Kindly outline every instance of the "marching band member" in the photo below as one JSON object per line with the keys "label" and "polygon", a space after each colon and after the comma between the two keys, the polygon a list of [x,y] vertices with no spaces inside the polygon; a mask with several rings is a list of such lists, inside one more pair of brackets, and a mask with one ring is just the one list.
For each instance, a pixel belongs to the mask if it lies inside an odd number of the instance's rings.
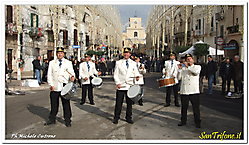
{"label": "marching band member", "polygon": [[114,79],[116,86],[117,89],[116,94],[116,101],[114,114],[114,118],[113,122],[114,124],[118,124],[118,121],[120,118],[121,111],[124,97],[125,97],[127,106],[126,111],[126,122],[133,124],[132,117],[132,100],[127,96],[127,92],[130,87],[130,86],[134,85],[134,77],[138,82],[139,78],[139,74],[138,70],[134,61],[130,59],[131,53],[131,49],[129,48],[125,48],[123,53],[124,59],[122,59],[116,62],[116,64],[114,74]]}
{"label": "marching band member", "polygon": [[178,64],[180,64],[180,62],[175,60],[175,55],[174,53],[170,53],[170,60],[165,61],[165,68],[163,69],[163,73],[164,77],[173,78],[174,78],[175,82],[176,83],[172,86],[167,86],[166,89],[166,104],[163,106],[167,107],[170,106],[171,100],[171,94],[172,90],[173,90],[175,101],[175,106],[180,107],[178,100],[178,94],[179,86],[177,77],[178,73]]}
{"label": "marching band member", "polygon": [[199,65],[195,65],[194,62],[192,55],[188,54],[187,54],[185,58],[186,62],[183,62],[184,65],[181,64],[179,65],[178,66],[180,70],[179,71],[179,80],[181,80],[180,95],[181,93],[181,102],[182,106],[181,111],[181,122],[177,125],[180,126],[186,125],[187,117],[187,111],[189,103],[189,101],[191,102],[193,109],[195,124],[197,128],[200,128],[200,122],[201,124],[200,115],[200,102],[199,93],[200,95],[199,86],[199,75],[201,70],[201,66]]}
{"label": "marching band member", "polygon": [[86,94],[88,90],[88,98],[90,102],[91,105],[94,105],[93,92],[93,87],[91,83],[92,78],[96,77],[93,75],[100,75],[101,73],[96,70],[95,63],[91,62],[91,56],[89,55],[85,55],[85,61],[80,64],[79,71],[79,79],[81,79],[82,87],[82,98],[80,104],[83,105],[85,103],[86,99]]}
{"label": "marching band member", "polygon": [[[140,74],[140,77],[138,81],[135,80],[135,84],[136,84],[140,85],[142,92],[144,91],[143,88],[144,83],[143,74],[147,73],[146,72],[145,65],[141,63],[140,62],[140,58],[139,57],[135,57],[136,66]],[[143,102],[142,104],[143,101],[141,97],[138,102],[140,106],[143,106]]]}
{"label": "marching band member", "polygon": [[69,81],[69,80],[73,82],[75,79],[75,74],[73,69],[72,62],[64,58],[64,48],[60,47],[57,47],[56,53],[57,57],[57,59],[53,60],[49,63],[48,74],[48,83],[50,86],[50,90],[51,90],[50,94],[51,112],[50,110],[49,120],[43,125],[48,125],[55,124],[56,122],[56,116],[58,112],[59,104],[59,96],[61,99],[63,107],[63,111],[65,122],[66,127],[71,127],[71,116],[72,116],[70,104],[70,100],[68,100],[64,98],[60,94],[62,90],[64,85],[66,85]]}

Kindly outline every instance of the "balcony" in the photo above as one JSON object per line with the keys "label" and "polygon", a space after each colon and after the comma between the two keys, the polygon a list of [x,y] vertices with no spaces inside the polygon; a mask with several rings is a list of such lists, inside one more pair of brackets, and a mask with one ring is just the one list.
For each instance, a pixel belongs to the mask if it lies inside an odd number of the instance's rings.
{"label": "balcony", "polygon": [[238,33],[239,31],[239,25],[235,25],[233,26],[227,27],[228,34]]}

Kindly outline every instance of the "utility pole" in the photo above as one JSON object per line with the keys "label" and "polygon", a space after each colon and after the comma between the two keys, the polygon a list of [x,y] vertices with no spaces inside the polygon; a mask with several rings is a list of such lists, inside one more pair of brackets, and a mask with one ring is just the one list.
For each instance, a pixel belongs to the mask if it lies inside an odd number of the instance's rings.
{"label": "utility pole", "polygon": [[21,6],[20,5],[16,6],[17,8],[17,28],[18,34],[17,41],[18,45],[17,43],[18,47],[17,52],[17,80],[21,80],[21,72],[19,64],[20,63],[21,55],[21,46],[22,48],[21,44],[20,37],[23,37],[21,36],[22,32],[22,15]]}

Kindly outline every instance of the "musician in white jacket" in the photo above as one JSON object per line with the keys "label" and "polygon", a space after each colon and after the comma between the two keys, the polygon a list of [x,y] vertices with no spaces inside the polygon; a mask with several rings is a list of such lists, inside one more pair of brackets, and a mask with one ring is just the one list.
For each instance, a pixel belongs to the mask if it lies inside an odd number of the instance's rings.
{"label": "musician in white jacket", "polygon": [[187,61],[180,65],[178,65],[180,70],[179,71],[179,80],[181,80],[181,85],[180,89],[181,99],[182,108],[181,109],[181,122],[177,125],[180,126],[186,125],[187,119],[187,111],[189,103],[189,101],[191,102],[193,109],[195,124],[197,128],[200,128],[201,123],[200,116],[200,102],[199,93],[200,95],[199,86],[199,75],[201,70],[201,66],[199,65],[195,65],[194,62],[192,55],[188,54],[187,54],[185,58],[186,60]]}
{"label": "musician in white jacket", "polygon": [[178,99],[178,95],[179,85],[177,77],[178,73],[178,64],[180,64],[180,62],[175,60],[176,56],[175,57],[175,53],[170,53],[170,60],[165,61],[165,68],[163,69],[163,73],[164,77],[169,78],[174,78],[175,82],[176,83],[172,85],[174,86],[167,86],[166,89],[166,104],[163,106],[167,107],[170,106],[171,100],[171,93],[173,89],[175,105],[175,106],[180,107]]}
{"label": "musician in white jacket", "polygon": [[80,103],[82,106],[85,102],[86,100],[86,94],[88,91],[88,98],[90,102],[91,105],[94,105],[93,91],[93,87],[91,81],[95,76],[96,75],[100,75],[101,73],[96,70],[95,63],[91,62],[91,56],[89,55],[85,55],[85,62],[82,62],[79,67],[79,79],[81,79],[82,87],[82,98]]}
{"label": "musician in white jacket", "polygon": [[73,82],[75,78],[75,74],[73,69],[72,62],[64,58],[64,48],[60,47],[57,47],[56,56],[57,54],[57,59],[53,60],[49,63],[48,74],[48,82],[51,91],[50,94],[51,112],[50,110],[49,120],[43,125],[48,125],[55,124],[56,122],[56,116],[58,112],[59,104],[59,98],[61,98],[63,108],[63,112],[66,126],[69,127],[71,126],[71,116],[72,116],[70,104],[70,100],[68,100],[64,98],[60,94],[63,88],[69,81]]}
{"label": "musician in white jacket", "polygon": [[126,112],[126,121],[131,124],[133,124],[132,117],[132,100],[127,96],[127,92],[130,87],[130,86],[134,85],[134,79],[139,80],[139,74],[138,70],[134,61],[130,59],[131,53],[131,49],[129,48],[125,48],[123,53],[124,59],[122,59],[116,62],[116,64],[114,74],[114,79],[116,86],[117,89],[116,94],[116,101],[115,105],[114,118],[113,123],[116,124],[117,124],[120,117],[123,101],[124,97],[125,97],[127,105]]}
{"label": "musician in white jacket", "polygon": [[[142,93],[144,93],[143,90],[144,92],[143,88],[144,82],[143,76],[146,72],[145,65],[141,63],[140,62],[140,58],[139,57],[135,57],[136,66],[140,74],[140,76],[138,77],[140,77],[138,81],[135,80],[135,84],[136,84],[140,85]],[[143,102],[142,98],[138,100],[138,104],[141,106],[143,106]]]}

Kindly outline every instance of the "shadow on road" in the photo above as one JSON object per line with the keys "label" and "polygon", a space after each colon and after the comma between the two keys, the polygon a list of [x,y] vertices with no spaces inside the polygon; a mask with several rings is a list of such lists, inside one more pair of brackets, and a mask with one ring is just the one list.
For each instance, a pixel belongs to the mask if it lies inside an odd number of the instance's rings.
{"label": "shadow on road", "polygon": [[[50,112],[51,111],[46,108],[40,106],[36,106],[31,104],[28,104],[27,107],[28,110],[32,113],[40,117],[46,121],[48,120],[48,116]],[[60,122],[60,123],[64,123],[64,120],[62,118],[58,117],[56,117],[56,120]]]}
{"label": "shadow on road", "polygon": [[112,121],[113,117],[113,115],[107,112],[105,112],[99,109],[98,107],[87,105],[83,104],[85,105],[80,105],[79,102],[75,102],[75,104],[74,102],[75,106],[82,110],[86,111],[86,112],[94,114],[99,116],[103,118],[105,118],[111,121]]}

